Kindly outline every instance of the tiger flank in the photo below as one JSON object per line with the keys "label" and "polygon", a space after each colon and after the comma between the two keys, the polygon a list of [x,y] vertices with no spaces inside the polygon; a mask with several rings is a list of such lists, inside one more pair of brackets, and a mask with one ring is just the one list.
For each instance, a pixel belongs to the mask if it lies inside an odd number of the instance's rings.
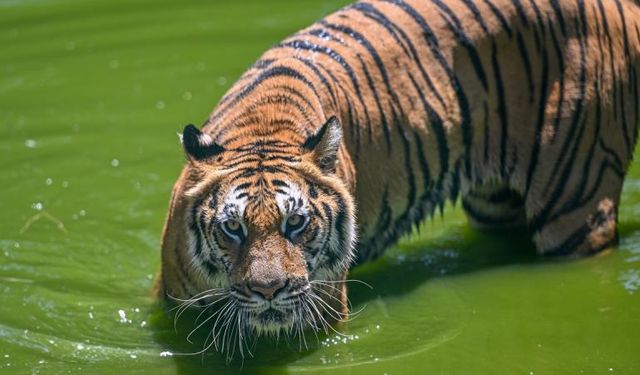
{"label": "tiger flank", "polygon": [[244,354],[248,337],[286,333],[301,335],[304,329],[322,330],[347,316],[345,279],[351,266],[374,258],[447,202],[460,199],[472,227],[493,229],[526,226],[540,255],[577,257],[595,253],[617,242],[617,213],[624,176],[632,158],[640,115],[640,2],[629,0],[370,0],[347,6],[270,48],[225,94],[201,130],[188,124],[181,140],[188,160],[174,187],[162,243],[162,266],[156,287],[159,298],[209,308],[212,330],[208,346],[227,352]]}

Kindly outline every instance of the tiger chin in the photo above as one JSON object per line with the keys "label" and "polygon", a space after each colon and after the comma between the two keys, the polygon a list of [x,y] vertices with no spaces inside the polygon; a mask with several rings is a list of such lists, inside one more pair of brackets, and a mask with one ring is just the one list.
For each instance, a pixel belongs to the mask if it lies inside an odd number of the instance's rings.
{"label": "tiger chin", "polygon": [[162,266],[155,288],[160,299],[178,303],[178,315],[189,307],[199,308],[212,333],[204,345],[230,353],[232,341],[242,355],[246,339],[256,336],[301,335],[305,329],[329,329],[348,314],[346,280],[350,265],[374,259],[448,201],[460,200],[471,225],[484,230],[525,226],[540,255],[576,257],[597,253],[617,242],[617,217],[623,181],[633,155],[640,119],[640,6],[632,0],[432,0],[373,0],[354,3],[298,32],[266,51],[224,95],[201,130],[189,124],[181,136],[187,162],[174,187],[162,242]]}

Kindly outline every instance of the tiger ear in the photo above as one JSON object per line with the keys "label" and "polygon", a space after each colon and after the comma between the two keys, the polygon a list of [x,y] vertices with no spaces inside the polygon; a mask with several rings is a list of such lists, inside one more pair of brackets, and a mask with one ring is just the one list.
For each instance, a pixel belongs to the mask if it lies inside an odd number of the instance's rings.
{"label": "tiger ear", "polygon": [[224,149],[223,147],[214,142],[212,138],[207,134],[203,133],[196,127],[192,124],[188,124],[185,128],[181,136],[180,136],[183,147],[190,161],[202,161],[220,154]]}
{"label": "tiger ear", "polygon": [[338,119],[333,115],[316,133],[308,137],[301,147],[312,154],[315,162],[324,173],[334,173],[336,168],[338,151],[342,141],[343,135],[342,127]]}

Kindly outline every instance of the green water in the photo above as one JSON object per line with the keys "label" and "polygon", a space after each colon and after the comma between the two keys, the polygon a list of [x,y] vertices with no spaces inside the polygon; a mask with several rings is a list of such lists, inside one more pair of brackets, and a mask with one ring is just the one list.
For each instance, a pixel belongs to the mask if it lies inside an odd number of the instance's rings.
{"label": "green water", "polygon": [[200,123],[229,85],[260,53],[286,35],[341,6],[344,1],[250,1],[221,3],[208,1],[137,1],[1,0],[0,13],[0,374],[129,373],[177,374],[233,372],[391,374],[640,374],[640,163],[635,164],[625,186],[621,213],[621,245],[610,255],[570,262],[539,260],[522,234],[492,235],[470,231],[459,209],[451,209],[423,226],[420,234],[404,241],[382,259],[352,272],[352,278],[367,281],[374,289],[353,283],[350,291],[355,311],[365,307],[355,320],[339,328],[350,336],[337,339],[335,335],[308,338],[309,350],[299,351],[299,341],[257,344],[253,357],[227,365],[221,355],[161,356],[161,352],[197,352],[202,346],[202,336],[189,345],[184,338],[193,327],[188,319],[180,320],[176,334],[172,323],[148,293],[159,264],[159,239],[171,188],[184,160],[175,134],[188,122]]}

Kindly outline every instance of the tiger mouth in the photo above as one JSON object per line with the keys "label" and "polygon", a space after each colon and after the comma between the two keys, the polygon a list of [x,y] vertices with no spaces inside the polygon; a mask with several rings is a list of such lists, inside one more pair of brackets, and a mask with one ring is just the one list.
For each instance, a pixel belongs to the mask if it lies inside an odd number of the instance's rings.
{"label": "tiger mouth", "polygon": [[289,322],[291,315],[271,307],[266,310],[257,314],[254,318],[255,321],[261,325],[266,326],[271,326],[275,325],[280,326],[285,325]]}

